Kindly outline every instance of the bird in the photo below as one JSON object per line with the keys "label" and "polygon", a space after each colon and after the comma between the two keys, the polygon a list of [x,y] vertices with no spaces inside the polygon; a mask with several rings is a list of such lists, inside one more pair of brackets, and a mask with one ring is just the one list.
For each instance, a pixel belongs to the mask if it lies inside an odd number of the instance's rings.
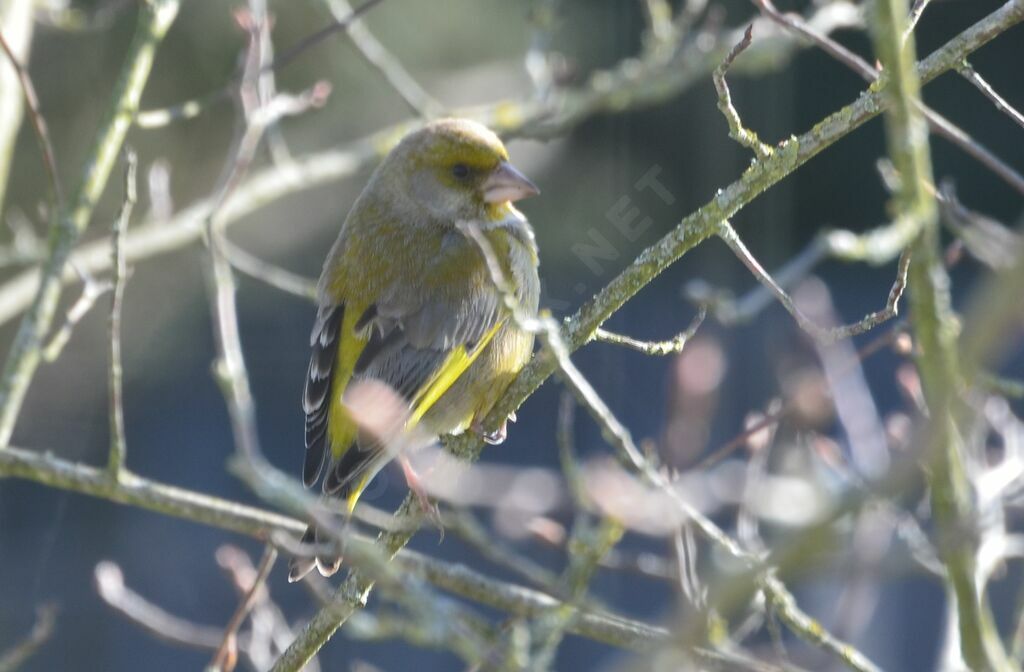
{"label": "bird", "polygon": [[[305,418],[305,456],[301,478],[310,489],[320,481],[323,495],[344,500],[350,517],[365,487],[395,455],[379,440],[363,431],[346,404],[346,396],[361,383],[385,384],[405,406],[404,425],[432,437],[471,430],[493,444],[505,439],[507,420],[496,432],[485,434],[481,422],[532,355],[535,338],[514,319],[498,278],[527,314],[536,314],[540,298],[539,257],[533,228],[513,203],[539,193],[539,188],[511,163],[506,147],[494,132],[476,121],[450,118],[433,121],[406,135],[383,159],[352,206],[327,257],[317,287],[318,307],[310,338],[311,354],[302,401]],[[323,576],[332,576],[341,567],[341,557],[293,558],[288,580],[298,581],[316,567]],[[317,529],[311,524],[301,541],[316,544]],[[409,469],[405,470],[411,489],[423,496]],[[466,236],[466,225],[473,227],[483,241]]]}

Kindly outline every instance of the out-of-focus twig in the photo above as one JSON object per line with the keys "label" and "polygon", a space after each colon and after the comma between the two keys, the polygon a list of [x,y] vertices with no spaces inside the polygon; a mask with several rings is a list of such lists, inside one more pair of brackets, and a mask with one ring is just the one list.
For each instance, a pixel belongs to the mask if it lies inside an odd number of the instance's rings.
{"label": "out-of-focus twig", "polygon": [[104,280],[98,280],[84,273],[81,275],[83,282],[82,290],[80,295],[68,310],[63,321],[59,327],[42,347],[40,353],[42,360],[48,363],[55,362],[60,356],[77,326],[86,315],[95,305],[98,299],[113,288],[112,283]]}
{"label": "out-of-focus twig", "polygon": [[220,643],[212,658],[209,668],[223,672],[230,672],[234,669],[238,654],[238,632],[244,622],[255,605],[261,591],[265,589],[265,584],[277,558],[277,551],[273,546],[268,544],[264,551],[251,585],[226,626]]}
{"label": "out-of-focus twig", "polygon": [[29,634],[20,642],[5,651],[0,652],[0,672],[15,672],[44,645],[52,635],[55,627],[57,610],[54,604],[44,604],[36,609],[36,620]]}
{"label": "out-of-focus twig", "polygon": [[914,0],[909,12],[902,39],[906,41],[915,28],[917,24],[931,0]]}
{"label": "out-of-focus twig", "polygon": [[[950,599],[955,599],[961,654],[969,669],[1006,669],[1009,665],[984,594],[980,594],[976,579],[977,550],[960,532],[974,517],[972,498],[964,469],[958,395],[960,376],[957,321],[952,312],[949,280],[940,256],[936,199],[926,186],[933,181],[926,123],[919,104],[920,80],[913,61],[915,50],[913,36],[906,30],[907,0],[879,0],[874,12],[874,42],[876,52],[888,76],[882,93],[891,101],[885,116],[888,148],[892,161],[901,178],[893,203],[900,213],[921,232],[913,247],[914,259],[910,266],[911,326],[922,353],[916,358],[931,418],[926,434],[932,511],[940,536],[938,552],[948,571]],[[1012,5],[1019,15],[1024,15],[1024,1]]]}
{"label": "out-of-focus twig", "polygon": [[[427,93],[395,56],[389,51],[384,46],[369,29],[362,19],[357,18],[350,21],[346,31],[347,35],[366,62],[377,71],[402,99],[414,114],[427,119],[437,116],[443,111],[443,106]],[[353,14],[352,8],[347,0],[325,0],[336,21],[342,21]]]}
{"label": "out-of-focus twig", "polygon": [[218,627],[197,624],[173,615],[143,598],[125,585],[123,573],[119,566],[110,561],[102,561],[95,567],[94,576],[97,591],[101,599],[113,609],[160,640],[181,646],[203,650],[216,650],[221,640],[222,631]]}
{"label": "out-of-focus twig", "polygon": [[55,212],[62,212],[64,207],[64,197],[58,173],[55,155],[47,124],[40,110],[39,101],[31,78],[27,70],[19,60],[15,52],[1,33],[0,35],[0,48],[4,52],[9,63],[16,71],[18,78],[41,153],[43,165],[47,173],[53,194]]}
{"label": "out-of-focus twig", "polygon": [[[25,108],[24,95],[5,95],[0,97],[0,211],[3,211],[8,180],[15,158],[16,143],[23,120]],[[0,31],[18,62],[26,62],[30,50],[34,30],[33,11],[36,6],[35,0],[9,0],[0,5]],[[15,69],[0,65],[0,91],[14,91],[19,85],[19,74]]]}

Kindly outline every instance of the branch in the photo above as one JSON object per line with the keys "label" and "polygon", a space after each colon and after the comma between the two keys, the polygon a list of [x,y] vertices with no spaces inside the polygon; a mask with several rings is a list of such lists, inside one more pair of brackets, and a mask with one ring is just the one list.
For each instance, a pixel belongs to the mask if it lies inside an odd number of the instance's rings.
{"label": "branch", "polygon": [[[958,421],[957,391],[959,387],[958,326],[952,311],[948,276],[942,264],[939,242],[936,200],[927,187],[933,180],[925,122],[919,106],[919,76],[913,64],[914,41],[907,28],[907,0],[879,0],[875,14],[875,49],[887,75],[882,93],[891,101],[886,117],[887,145],[901,179],[894,203],[903,217],[914,223],[921,234],[913,247],[914,258],[910,268],[911,323],[922,353],[917,360],[930,413],[928,438],[932,511],[939,534],[939,554],[947,568],[959,620],[961,654],[968,667],[979,670],[1006,669],[1009,664],[985,598],[980,594],[975,580],[976,548],[960,531],[974,518],[973,505],[961,453],[962,443]],[[1019,17],[1024,15],[1024,1],[1003,5]]]}
{"label": "branch", "polygon": [[109,374],[108,379],[110,442],[108,469],[114,478],[118,478],[125,467],[126,443],[124,425],[121,344],[121,314],[127,271],[124,252],[124,241],[133,208],[137,200],[136,185],[137,157],[129,148],[126,152],[126,164],[124,182],[124,200],[113,227],[112,246],[113,289],[109,321]]}
{"label": "branch", "polygon": [[141,6],[136,32],[105,118],[97,132],[95,141],[87,156],[79,186],[67,209],[62,208],[56,213],[52,227],[49,255],[43,264],[31,307],[22,320],[5,363],[0,381],[0,446],[9,442],[23,401],[34,373],[39,363],[42,341],[53,320],[61,291],[62,275],[71,252],[82,234],[105,187],[112,168],[138,106],[140,96],[149,76],[156,50],[177,14],[179,0],[152,0]]}
{"label": "branch", "polygon": [[[870,91],[863,94],[853,103],[830,115],[807,132],[780,145],[769,158],[750,167],[740,179],[721,190],[715,198],[682,220],[677,227],[639,255],[637,259],[566,321],[564,329],[569,349],[575,350],[589,341],[596,330],[615,312],[655,277],[700,243],[715,233],[720,222],[730,218],[764,191],[780,181],[828,147],[882,112],[888,104],[881,92]],[[968,54],[982,47],[1001,33],[1024,20],[1024,0],[1012,0],[955,37],[918,64],[917,70],[922,82],[928,82],[952,68]],[[556,370],[556,364],[547,356],[535,356],[499,401],[484,423],[486,429],[495,428]],[[452,451],[467,458],[475,458],[482,446],[471,437],[461,436],[447,442]]]}

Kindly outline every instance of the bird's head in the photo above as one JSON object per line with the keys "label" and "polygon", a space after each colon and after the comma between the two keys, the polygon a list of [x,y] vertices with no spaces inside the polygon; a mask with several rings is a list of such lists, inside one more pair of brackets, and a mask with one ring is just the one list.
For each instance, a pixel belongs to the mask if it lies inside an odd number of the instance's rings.
{"label": "bird's head", "polygon": [[539,193],[538,188],[509,162],[508,152],[497,135],[479,123],[461,119],[446,119],[432,122],[405,137],[381,166],[383,174],[391,173],[401,183],[400,188],[415,200],[417,204],[442,220],[494,220],[504,218],[510,203]]}

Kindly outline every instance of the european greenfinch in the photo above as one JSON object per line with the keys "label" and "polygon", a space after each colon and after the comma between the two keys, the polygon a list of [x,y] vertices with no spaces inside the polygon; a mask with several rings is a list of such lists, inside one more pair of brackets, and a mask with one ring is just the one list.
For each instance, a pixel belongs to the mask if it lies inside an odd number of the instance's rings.
{"label": "european greenfinch", "polygon": [[[395,456],[379,440],[364,434],[346,404],[346,393],[362,380],[386,384],[408,407],[404,426],[432,436],[480,428],[480,424],[532,353],[534,338],[513,321],[487,261],[497,260],[522,309],[535,314],[539,299],[538,254],[532,227],[512,202],[539,193],[537,187],[510,163],[506,148],[494,132],[471,120],[438,120],[406,136],[382,161],[353,206],[325,262],[318,286],[319,307],[311,335],[312,352],[303,399],[306,451],[302,477],[308,488],[321,480],[324,494],[346,500],[350,515],[366,485]],[[330,576],[340,567],[340,558],[317,557],[315,561],[298,557],[291,562],[289,580],[298,581],[316,565],[322,575]],[[486,238],[486,247],[464,234],[467,222]],[[504,427],[486,438],[496,443],[504,438]],[[316,542],[316,531],[311,526],[302,541]]]}

